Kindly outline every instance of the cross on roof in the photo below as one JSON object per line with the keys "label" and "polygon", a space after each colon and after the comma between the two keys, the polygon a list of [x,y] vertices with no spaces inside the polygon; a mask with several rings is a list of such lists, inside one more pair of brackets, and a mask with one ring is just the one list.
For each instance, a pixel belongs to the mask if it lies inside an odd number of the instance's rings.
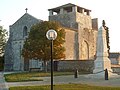
{"label": "cross on roof", "polygon": [[26,14],[28,10],[28,9],[29,8],[24,9],[26,10]]}

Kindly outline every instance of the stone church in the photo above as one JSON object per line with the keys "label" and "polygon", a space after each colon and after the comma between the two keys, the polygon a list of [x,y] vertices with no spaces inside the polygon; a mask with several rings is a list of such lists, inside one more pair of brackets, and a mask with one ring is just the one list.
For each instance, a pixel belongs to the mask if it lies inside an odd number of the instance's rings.
{"label": "stone church", "polygon": [[[48,8],[49,14],[49,21],[55,21],[60,22],[60,23],[63,27],[65,29],[66,35],[65,37],[66,41],[64,45],[66,49],[65,53],[66,57],[65,60],[88,60],[93,59],[95,58],[96,50],[96,37],[98,29],[98,19],[96,18],[92,19],[90,15],[91,10],[75,5],[73,4],[69,3],[55,8],[49,9]],[[10,25],[9,30],[10,34],[9,39],[6,46],[5,55],[5,66],[4,70],[7,71],[24,71],[26,66],[24,59],[21,54],[24,43],[24,42],[28,36],[31,26],[39,22],[42,22],[43,20],[38,19],[34,17],[26,12],[23,16],[16,21],[13,25]],[[30,60],[29,64],[30,64],[29,68],[31,67],[35,67],[35,66],[39,67],[41,64],[40,65],[40,60]],[[32,65],[33,64],[35,65]]]}

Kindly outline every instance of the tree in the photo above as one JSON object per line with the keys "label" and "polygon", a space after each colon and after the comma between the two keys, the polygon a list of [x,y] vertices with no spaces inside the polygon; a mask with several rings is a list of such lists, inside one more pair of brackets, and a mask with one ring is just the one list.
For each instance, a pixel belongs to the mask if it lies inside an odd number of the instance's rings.
{"label": "tree", "polygon": [[3,56],[4,54],[6,41],[7,32],[5,28],[4,30],[2,26],[0,26],[0,56]]}
{"label": "tree", "polygon": [[50,42],[46,37],[46,33],[49,29],[53,29],[56,30],[57,34],[58,34],[57,38],[54,42],[53,49],[54,49],[53,53],[53,57],[54,59],[58,59],[65,58],[65,54],[64,53],[65,49],[63,45],[65,41],[65,30],[61,27],[59,23],[55,22],[48,21],[44,21],[44,22],[39,23],[35,25],[33,25],[30,31],[28,38],[27,38],[23,47],[23,56],[25,59],[26,60],[35,59],[39,60],[37,59],[41,60],[41,59],[43,60],[45,64],[44,63],[45,70],[47,70],[46,67],[47,66],[46,63],[49,59],[50,60],[51,55],[50,54]]}
{"label": "tree", "polygon": [[7,31],[5,29],[4,30],[2,26],[0,26],[0,70],[3,70],[4,65],[3,67],[4,59],[4,54],[6,41]]}
{"label": "tree", "polygon": [[102,24],[103,26],[106,31],[106,39],[107,43],[108,53],[110,53],[110,47],[109,42],[110,44],[109,35],[109,29],[106,25],[105,20],[103,20]]}

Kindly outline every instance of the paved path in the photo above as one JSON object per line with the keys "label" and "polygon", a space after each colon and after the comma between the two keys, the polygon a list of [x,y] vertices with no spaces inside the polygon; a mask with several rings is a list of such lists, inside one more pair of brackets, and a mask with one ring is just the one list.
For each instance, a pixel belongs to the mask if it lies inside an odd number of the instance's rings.
{"label": "paved path", "polygon": [[0,90],[8,90],[7,84],[6,83],[2,72],[0,72]]}
{"label": "paved path", "polygon": [[[55,76],[54,79],[54,83],[57,84],[64,84],[75,83],[80,84],[78,83],[83,84],[93,85],[100,86],[109,86],[116,87],[120,87],[120,77],[116,78],[112,78],[108,80],[100,79],[90,78],[85,75],[79,75],[79,77],[78,78],[74,78],[74,76],[72,75],[68,75],[70,76]],[[11,83],[7,83],[8,87],[15,86],[26,86],[41,85],[50,85],[50,77],[38,77],[44,80],[43,81],[39,81],[29,82],[19,82]]]}

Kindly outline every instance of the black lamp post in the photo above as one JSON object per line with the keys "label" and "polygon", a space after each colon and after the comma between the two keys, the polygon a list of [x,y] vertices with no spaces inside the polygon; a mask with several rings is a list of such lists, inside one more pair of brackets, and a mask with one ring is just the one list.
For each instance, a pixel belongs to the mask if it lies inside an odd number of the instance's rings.
{"label": "black lamp post", "polygon": [[47,31],[49,32],[46,33],[46,37],[50,40],[51,40],[51,90],[53,90],[53,53],[52,55],[53,51],[53,39],[54,41],[57,37],[57,32],[55,30],[51,29]]}

